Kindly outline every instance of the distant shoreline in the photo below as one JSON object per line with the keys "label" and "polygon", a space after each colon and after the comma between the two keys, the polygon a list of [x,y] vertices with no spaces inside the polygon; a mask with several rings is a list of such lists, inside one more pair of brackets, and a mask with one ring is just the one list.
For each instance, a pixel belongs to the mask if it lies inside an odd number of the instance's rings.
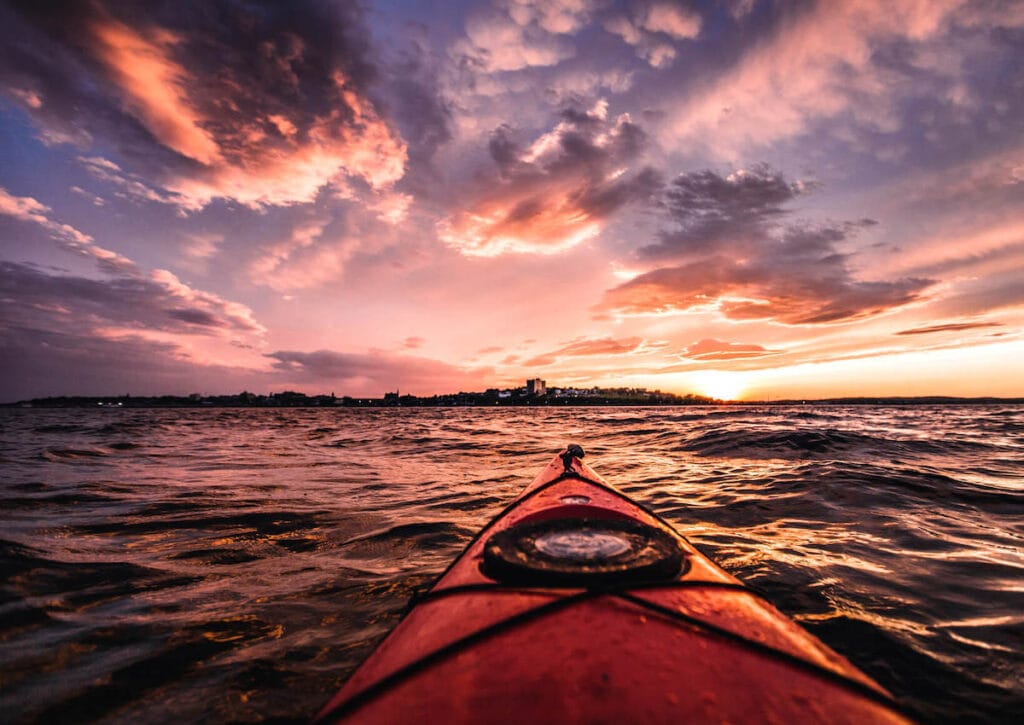
{"label": "distant shoreline", "polygon": [[409,396],[378,398],[335,397],[330,395],[311,396],[289,393],[255,396],[251,394],[236,396],[64,396],[34,399],[0,404],[1,408],[40,409],[84,408],[168,408],[195,409],[228,408],[392,408],[597,407],[780,406],[815,405],[979,405],[1024,404],[1024,397],[887,396],[842,397],[838,398],[724,401],[692,395],[685,396],[656,392],[637,396],[596,394],[586,397],[526,396],[514,399],[494,399],[483,394],[471,393],[424,397]]}

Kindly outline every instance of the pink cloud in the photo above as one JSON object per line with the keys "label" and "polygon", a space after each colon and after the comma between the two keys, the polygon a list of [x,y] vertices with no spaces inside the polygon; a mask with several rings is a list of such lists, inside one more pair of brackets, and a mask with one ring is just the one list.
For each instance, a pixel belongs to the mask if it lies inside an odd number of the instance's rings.
{"label": "pink cloud", "polygon": [[637,55],[643,58],[654,68],[664,68],[669,66],[675,58],[676,51],[673,45],[665,40],[665,35],[674,40],[686,40],[695,38],[700,34],[702,23],[700,15],[686,8],[666,2],[655,2],[645,5],[637,5],[631,15],[615,15],[605,20],[604,27],[608,32],[621,37],[624,42],[636,48]]}
{"label": "pink cloud", "polygon": [[106,66],[123,95],[127,106],[146,126],[162,144],[206,166],[222,162],[220,146],[202,125],[204,121],[188,98],[187,87],[191,75],[171,57],[174,47],[182,41],[177,35],[156,27],[138,31],[110,17],[97,19],[87,27],[95,42],[94,52]]}
{"label": "pink cloud", "polygon": [[[399,133],[379,114],[367,91],[373,72],[363,58],[366,43],[360,38],[360,11],[354,6],[295,7],[289,14],[227,12],[214,23],[215,13],[189,15],[194,24],[179,22],[182,16],[153,10],[143,22],[139,14],[97,2],[84,5],[59,23],[41,13],[25,12],[25,22],[62,53],[61,67],[41,67],[37,59],[17,56],[24,67],[11,70],[11,75],[43,90],[13,95],[40,124],[48,142],[89,145],[96,136],[125,155],[120,163],[144,174],[145,182],[115,165],[92,164],[91,170],[132,197],[174,204],[189,212],[201,209],[218,199],[228,199],[254,208],[312,202],[325,187],[342,188],[351,182],[385,192],[404,176],[408,151]],[[382,216],[401,217],[403,206],[396,199],[382,199]],[[54,83],[52,78],[69,72],[76,76],[74,82]]]}
{"label": "pink cloud", "polygon": [[245,305],[227,300],[215,294],[193,288],[183,282],[173,273],[167,270],[158,269],[150,272],[150,279],[163,289],[170,299],[172,306],[175,301],[180,301],[181,307],[171,307],[172,311],[181,309],[195,311],[171,315],[188,323],[198,319],[213,319],[221,321],[225,326],[241,332],[263,335],[267,332],[266,328],[255,320],[252,310]]}
{"label": "pink cloud", "polygon": [[672,225],[659,233],[659,242],[639,249],[639,260],[659,264],[608,291],[596,309],[599,314],[647,315],[684,312],[705,313],[711,311],[731,320],[772,320],[793,325],[834,323],[873,316],[918,300],[934,280],[906,277],[890,281],[860,279],[851,271],[847,255],[838,251],[838,246],[876,223],[869,219],[846,223],[812,224],[788,220],[784,205],[808,189],[801,182],[789,182],[767,165],[722,176],[710,170],[680,175],[666,187],[662,204]]}
{"label": "pink cloud", "polygon": [[355,256],[369,247],[368,238],[377,246],[383,246],[391,241],[394,230],[390,224],[382,225],[378,217],[350,207],[344,215],[312,217],[295,225],[287,239],[264,246],[246,268],[252,283],[286,293],[322,287],[342,279]]}
{"label": "pink cloud", "polygon": [[473,185],[480,190],[464,209],[458,210],[439,224],[439,236],[444,242],[468,256],[496,256],[509,253],[556,254],[576,246],[600,233],[608,216],[631,201],[648,197],[661,181],[649,168],[633,175],[626,174],[625,166],[634,162],[644,146],[645,136],[626,114],[609,123],[606,105],[602,101],[587,113],[567,112],[563,122],[525,147],[519,145],[510,129],[502,127],[492,137],[490,148],[499,173]]}
{"label": "pink cloud", "polygon": [[931,71],[936,90],[956,83],[955,77],[964,72],[952,55],[964,52],[957,44],[946,42],[952,25],[969,20],[964,0],[939,0],[923,3],[916,0],[894,0],[890,2],[820,3],[801,11],[790,12],[773,37],[750,50],[732,70],[710,80],[703,89],[678,100],[666,123],[665,143],[699,143],[725,157],[807,131],[814,121],[848,114],[853,121],[879,132],[895,132],[901,123],[897,106],[910,89],[908,79],[880,62],[874,51],[882,43],[905,42],[918,70]]}
{"label": "pink cloud", "polygon": [[735,343],[723,341],[711,338],[707,338],[699,341],[687,347],[682,357],[698,360],[728,360],[761,357],[777,353],[760,345]]}
{"label": "pink cloud", "polygon": [[301,222],[294,227],[288,239],[269,246],[250,264],[250,276],[259,283],[269,285],[278,273],[285,269],[289,260],[301,250],[311,247],[321,236],[330,220],[324,217],[319,217]]}
{"label": "pink cloud", "polygon": [[[297,114],[288,121],[291,127],[303,124],[303,135],[277,136],[266,133],[266,126],[280,128],[284,120],[276,113],[275,118],[229,119],[238,129],[217,137],[224,150],[225,162],[193,174],[176,176],[164,185],[180,196],[187,205],[201,208],[217,198],[230,198],[253,207],[311,202],[322,189],[331,185],[344,186],[348,177],[358,177],[375,189],[387,189],[404,175],[407,155],[404,143],[376,113],[371,104],[350,87],[341,71],[334,74],[336,108],[306,120]],[[402,216],[405,208],[392,203],[381,213]]]}
{"label": "pink cloud", "polygon": [[642,27],[651,32],[663,33],[677,39],[691,39],[696,37],[700,32],[702,24],[700,16],[696,13],[681,6],[665,2],[656,2],[648,7],[641,23]]}
{"label": "pink cloud", "polygon": [[559,2],[536,0],[510,0],[503,9],[493,8],[486,12],[471,15],[465,24],[466,37],[454,45],[453,53],[471,60],[472,64],[489,73],[500,71],[514,71],[531,67],[555,65],[575,55],[575,49],[562,36],[574,33],[582,28],[588,17],[591,3],[586,0],[570,0]]}
{"label": "pink cloud", "polygon": [[218,254],[225,240],[224,234],[216,233],[196,233],[185,235],[182,252],[184,258],[182,264],[189,269],[204,272],[207,268],[209,260]]}
{"label": "pink cloud", "polygon": [[643,338],[636,337],[618,340],[610,337],[603,338],[579,338],[559,348],[531,358],[522,364],[527,367],[537,367],[551,365],[564,358],[621,356],[626,355],[647,353],[661,346],[658,342],[650,346]]}
{"label": "pink cloud", "polygon": [[598,309],[629,315],[661,314],[674,312],[715,310],[725,318],[735,320],[772,320],[793,325],[823,324],[853,320],[880,314],[914,301],[930,283],[926,280],[906,279],[894,282],[856,281],[840,268],[832,269],[827,259],[806,259],[803,269],[786,270],[781,260],[777,267],[769,261],[754,265],[722,257],[711,257],[698,262],[681,266],[657,268],[608,291]]}

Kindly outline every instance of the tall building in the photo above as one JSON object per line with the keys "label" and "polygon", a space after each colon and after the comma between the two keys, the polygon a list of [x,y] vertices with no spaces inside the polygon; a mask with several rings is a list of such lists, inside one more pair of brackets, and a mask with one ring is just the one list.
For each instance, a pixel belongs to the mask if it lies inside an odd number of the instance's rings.
{"label": "tall building", "polygon": [[541,379],[528,379],[526,386],[528,395],[535,396],[541,396],[546,394],[546,382]]}

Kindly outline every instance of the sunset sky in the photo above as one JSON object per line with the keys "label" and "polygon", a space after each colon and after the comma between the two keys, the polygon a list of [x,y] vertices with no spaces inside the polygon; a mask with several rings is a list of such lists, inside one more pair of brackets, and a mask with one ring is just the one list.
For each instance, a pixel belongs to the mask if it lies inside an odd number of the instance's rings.
{"label": "sunset sky", "polygon": [[494,0],[414,2],[2,2],[0,8],[0,402],[47,395],[166,394],[300,391],[379,396],[392,389],[419,395],[521,385],[527,377],[544,377],[550,386],[635,386],[744,399],[861,395],[1024,396],[1024,1],[964,0],[643,2]]}

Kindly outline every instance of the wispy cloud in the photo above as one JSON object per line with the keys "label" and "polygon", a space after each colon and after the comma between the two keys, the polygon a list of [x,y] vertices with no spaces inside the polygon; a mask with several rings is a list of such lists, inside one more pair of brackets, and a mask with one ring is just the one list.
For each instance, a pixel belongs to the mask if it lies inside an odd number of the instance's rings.
{"label": "wispy cloud", "polygon": [[651,342],[639,337],[620,339],[607,337],[603,338],[578,338],[561,347],[533,357],[522,363],[527,368],[547,366],[566,359],[586,357],[599,357],[603,358],[627,355],[638,355],[650,353],[664,347],[664,343],[656,342]]}
{"label": "wispy cloud", "polygon": [[50,232],[54,239],[58,240],[64,248],[81,255],[94,259],[102,269],[115,272],[134,271],[135,263],[119,254],[96,244],[93,238],[70,225],[55,220],[51,217],[52,211],[47,207],[31,197],[19,197],[13,195],[0,186],[0,215],[5,215],[23,221],[37,224]]}
{"label": "wispy cloud", "polygon": [[[988,33],[994,26],[1019,27],[1024,20],[1013,3],[970,3],[959,0],[939,0],[923,3],[912,0],[895,0],[891,2],[864,2],[797,4],[780,9],[772,36],[750,48],[732,68],[710,77],[700,90],[677,99],[665,127],[667,141],[701,144],[724,158],[809,132],[817,124],[828,121],[837,137],[853,142],[861,132],[891,134],[903,129],[908,98],[918,98],[926,104],[939,98],[945,107],[943,113],[972,112],[980,106],[971,83],[971,57],[983,57],[996,45],[1010,51],[1005,39]],[[863,145],[866,152],[888,153],[889,144]]]}
{"label": "wispy cloud", "polygon": [[987,322],[965,322],[961,323],[950,323],[934,325],[902,330],[894,333],[898,335],[916,335],[963,331],[975,329],[1001,327],[1001,323]]}
{"label": "wispy cloud", "polygon": [[[9,304],[18,310],[18,314],[8,319],[19,319],[23,325],[30,319],[44,329],[54,323],[62,330],[84,330],[103,326],[130,327],[146,330],[205,335],[228,333],[262,335],[267,331],[254,318],[248,307],[191,287],[166,270],[155,270],[146,276],[141,273],[123,273],[98,279],[72,275],[52,274],[30,266],[11,262],[0,262],[0,287]],[[52,310],[66,310],[56,316],[49,315]]]}
{"label": "wispy cloud", "polygon": [[762,357],[777,354],[777,352],[756,344],[746,344],[723,341],[709,338],[698,341],[687,347],[681,356],[695,360],[730,360]]}

